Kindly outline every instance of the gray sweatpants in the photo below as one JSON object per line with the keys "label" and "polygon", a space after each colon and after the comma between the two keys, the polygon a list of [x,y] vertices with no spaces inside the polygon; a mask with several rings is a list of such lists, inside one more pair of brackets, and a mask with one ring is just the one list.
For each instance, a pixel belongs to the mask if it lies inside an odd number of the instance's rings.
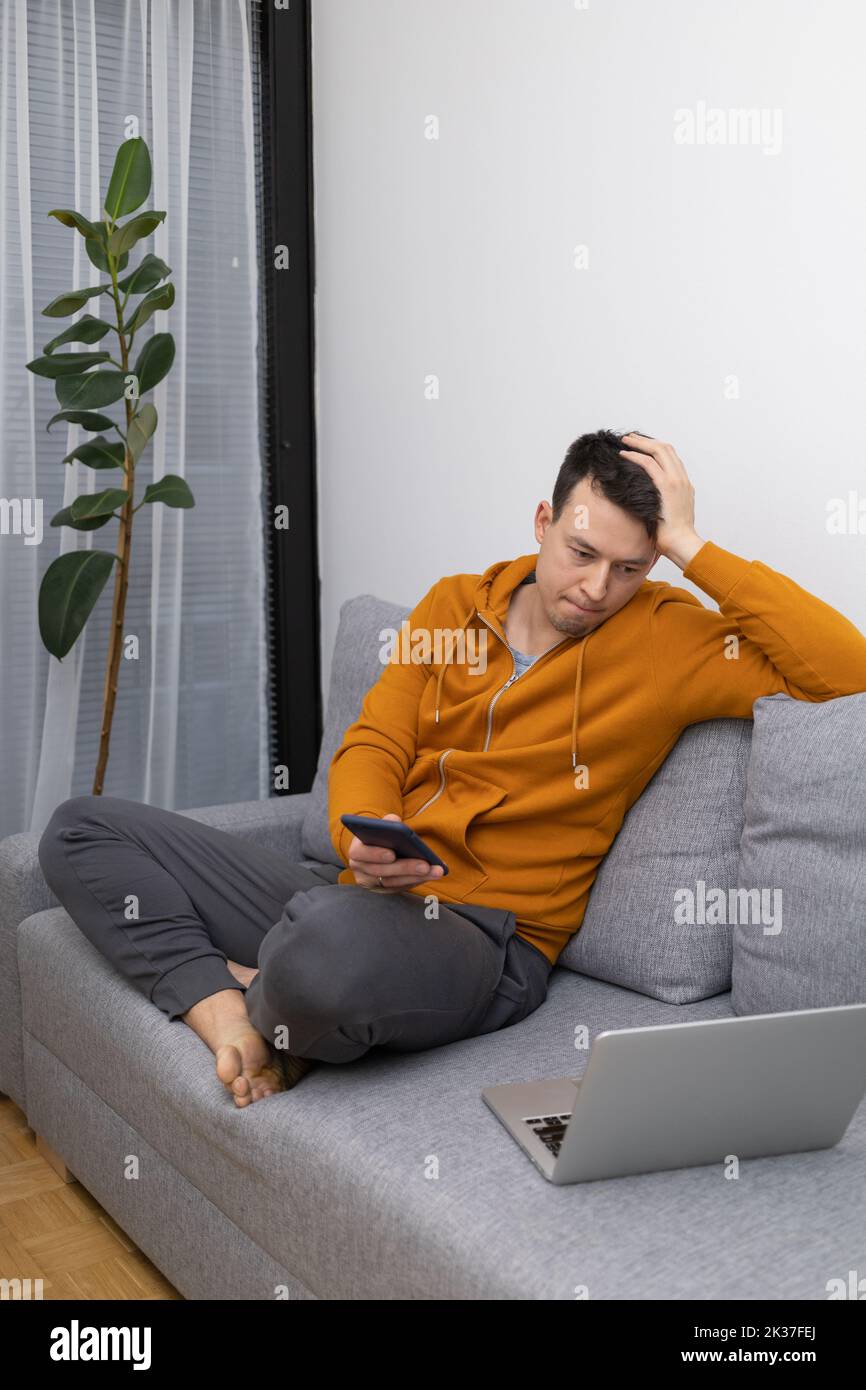
{"label": "gray sweatpants", "polygon": [[39,841],[39,860],[48,885],[85,936],[137,988],[174,1021],[206,996],[228,988],[242,989],[227,968],[226,959],[260,969],[245,995],[252,1024],[275,1044],[296,1055],[334,1063],[356,1060],[373,1046],[415,1052],[519,1023],[545,1000],[551,965],[541,952],[517,935],[513,911],[440,901],[438,918],[426,917],[424,898],[411,892],[386,893],[336,881],[336,865],[314,870],[181,814],[119,797],[82,795],[58,806]]}

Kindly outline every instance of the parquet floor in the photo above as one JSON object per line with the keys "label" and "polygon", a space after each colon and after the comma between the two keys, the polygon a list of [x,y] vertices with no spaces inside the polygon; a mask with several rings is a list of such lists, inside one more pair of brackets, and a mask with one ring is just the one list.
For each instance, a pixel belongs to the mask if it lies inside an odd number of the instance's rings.
{"label": "parquet floor", "polygon": [[40,1143],[19,1107],[9,1097],[0,1097],[0,1278],[42,1280],[42,1297],[46,1300],[162,1300],[182,1297],[76,1179],[71,1181],[62,1164]]}

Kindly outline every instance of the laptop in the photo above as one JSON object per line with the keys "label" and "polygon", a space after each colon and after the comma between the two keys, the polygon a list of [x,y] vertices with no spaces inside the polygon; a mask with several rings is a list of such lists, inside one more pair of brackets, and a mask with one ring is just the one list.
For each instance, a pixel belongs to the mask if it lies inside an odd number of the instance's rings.
{"label": "laptop", "polygon": [[866,1003],[604,1031],[596,1036],[583,1076],[494,1085],[482,1090],[482,1098],[540,1171],[554,1185],[723,1162],[732,1155],[740,1159],[828,1148],[840,1142],[866,1090]]}

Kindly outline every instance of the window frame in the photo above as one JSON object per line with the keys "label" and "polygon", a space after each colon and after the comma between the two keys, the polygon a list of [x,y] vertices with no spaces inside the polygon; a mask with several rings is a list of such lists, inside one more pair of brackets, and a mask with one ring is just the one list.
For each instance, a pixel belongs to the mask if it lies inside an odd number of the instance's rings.
{"label": "window frame", "polygon": [[[269,662],[269,737],[271,793],[279,795],[308,791],[314,780],[322,734],[320,604],[314,375],[314,252],[312,122],[311,0],[295,0],[289,9],[277,9],[271,0],[253,0],[251,10],[257,21],[260,76],[257,109],[261,167],[259,208],[263,497],[267,576],[267,635]],[[275,247],[288,248],[289,269],[274,269]],[[288,508],[289,529],[276,530],[274,521],[277,506]],[[274,788],[274,770],[287,767],[289,788]]]}

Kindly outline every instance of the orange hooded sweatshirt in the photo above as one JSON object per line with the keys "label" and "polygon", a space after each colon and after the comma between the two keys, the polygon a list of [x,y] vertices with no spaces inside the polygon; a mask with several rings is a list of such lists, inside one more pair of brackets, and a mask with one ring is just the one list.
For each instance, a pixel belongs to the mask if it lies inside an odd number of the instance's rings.
{"label": "orange hooded sweatshirt", "polygon": [[[400,815],[449,866],[449,875],[405,890],[419,895],[514,910],[518,932],[553,963],[583,918],[593,879],[626,814],[687,725],[720,717],[751,718],[755,699],[781,691],[810,703],[866,691],[866,639],[849,620],[785,576],[706,541],[682,573],[719,604],[719,611],[704,607],[692,593],[663,581],[645,580],[625,606],[584,637],[563,637],[518,678],[503,626],[514,587],[534,577],[536,553],[493,564],[482,575],[447,575],[432,586],[405,621],[395,649],[332,760],[329,771],[329,828],[334,847],[345,862],[353,835],[340,821],[341,814]],[[337,882],[356,881],[346,866]]]}

